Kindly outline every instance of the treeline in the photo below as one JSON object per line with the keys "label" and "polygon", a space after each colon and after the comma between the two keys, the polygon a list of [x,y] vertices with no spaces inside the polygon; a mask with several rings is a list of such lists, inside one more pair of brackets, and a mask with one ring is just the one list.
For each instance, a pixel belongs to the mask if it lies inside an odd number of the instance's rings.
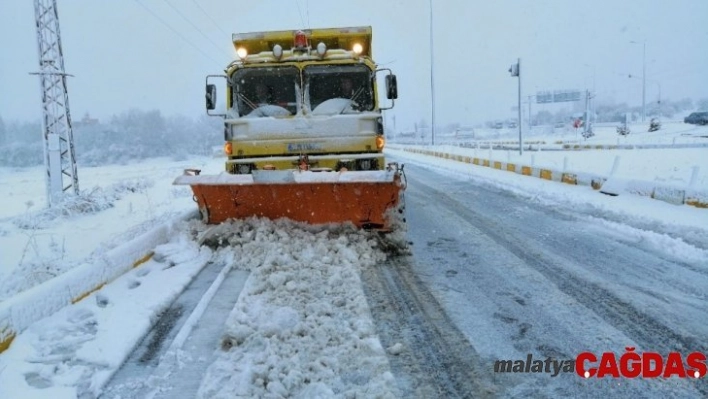
{"label": "treeline", "polygon": [[[111,164],[124,164],[135,160],[156,157],[171,157],[178,160],[194,155],[210,155],[213,147],[221,145],[223,141],[223,125],[220,119],[207,116],[191,119],[183,116],[165,117],[158,111],[146,111],[133,109],[98,123],[73,122],[73,133],[77,163],[88,166]],[[12,122],[4,121],[0,117],[0,166],[24,167],[43,164],[42,122]]]}

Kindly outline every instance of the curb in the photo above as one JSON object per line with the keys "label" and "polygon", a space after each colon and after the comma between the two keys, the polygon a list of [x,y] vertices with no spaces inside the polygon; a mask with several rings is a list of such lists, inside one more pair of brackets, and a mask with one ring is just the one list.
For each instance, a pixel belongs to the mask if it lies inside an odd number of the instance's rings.
{"label": "curb", "polygon": [[629,149],[656,149],[679,148],[703,148],[708,147],[708,143],[681,143],[677,144],[629,144],[607,145],[570,144],[562,144],[562,150],[606,150]]}
{"label": "curb", "polygon": [[103,258],[94,263],[85,263],[41,284],[20,293],[0,303],[0,354],[8,349],[15,337],[33,323],[54,313],[65,306],[79,302],[127,272],[151,259],[155,247],[168,241],[172,234],[174,222],[184,221],[198,217],[198,211],[191,210],[173,220],[162,224],[107,252]]}
{"label": "curb", "polygon": [[[404,148],[389,146],[397,150],[430,156],[512,172],[523,175],[567,184],[589,186],[594,190],[600,190],[609,177],[587,173],[562,172],[556,170],[516,164],[469,156],[450,154],[445,152],[412,148]],[[677,205],[686,205],[704,209],[708,209],[708,192],[687,188],[681,188],[670,185],[662,185],[651,182],[634,180],[627,180],[627,192],[636,195],[648,197]]]}

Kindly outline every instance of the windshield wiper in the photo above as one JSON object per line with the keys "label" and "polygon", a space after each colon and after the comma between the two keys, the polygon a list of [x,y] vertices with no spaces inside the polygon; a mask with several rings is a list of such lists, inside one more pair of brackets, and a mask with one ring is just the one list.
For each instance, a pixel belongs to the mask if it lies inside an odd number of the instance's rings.
{"label": "windshield wiper", "polygon": [[[350,100],[350,103],[346,104],[343,108],[339,113],[339,114],[343,114],[346,110],[348,106],[349,108],[352,104],[356,104],[355,100],[364,92],[364,87],[360,87],[349,100]],[[353,106],[352,109],[354,109]]]}
{"label": "windshield wiper", "polygon": [[253,102],[244,95],[243,93],[239,92],[238,91],[238,95],[240,99],[242,99],[245,104],[251,108],[251,110],[254,110],[259,107],[258,106],[257,104]]}

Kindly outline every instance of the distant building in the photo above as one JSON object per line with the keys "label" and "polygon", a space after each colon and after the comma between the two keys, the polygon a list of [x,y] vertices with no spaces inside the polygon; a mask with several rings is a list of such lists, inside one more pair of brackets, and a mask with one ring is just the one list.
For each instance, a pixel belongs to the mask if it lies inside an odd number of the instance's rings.
{"label": "distant building", "polygon": [[454,134],[455,138],[460,139],[475,139],[475,131],[473,127],[460,127],[456,129],[455,128]]}
{"label": "distant building", "polygon": [[78,121],[74,122],[74,126],[77,127],[83,127],[97,125],[99,124],[99,120],[94,118],[91,118],[88,112],[87,112],[80,121]]}

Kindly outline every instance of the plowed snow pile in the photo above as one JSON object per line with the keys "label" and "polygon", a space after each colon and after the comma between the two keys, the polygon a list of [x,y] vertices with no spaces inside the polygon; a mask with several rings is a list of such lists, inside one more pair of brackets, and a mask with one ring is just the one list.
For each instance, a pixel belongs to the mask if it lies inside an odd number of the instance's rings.
{"label": "plowed snow pile", "polygon": [[229,245],[216,254],[225,262],[234,262],[234,268],[250,269],[251,274],[234,309],[228,319],[219,357],[208,369],[199,389],[199,398],[274,397],[394,397],[395,385],[385,353],[376,334],[359,276],[359,269],[373,266],[384,257],[376,248],[376,241],[362,233],[351,230],[307,231],[285,223],[252,220],[245,222],[236,222],[220,227],[222,245]]}

